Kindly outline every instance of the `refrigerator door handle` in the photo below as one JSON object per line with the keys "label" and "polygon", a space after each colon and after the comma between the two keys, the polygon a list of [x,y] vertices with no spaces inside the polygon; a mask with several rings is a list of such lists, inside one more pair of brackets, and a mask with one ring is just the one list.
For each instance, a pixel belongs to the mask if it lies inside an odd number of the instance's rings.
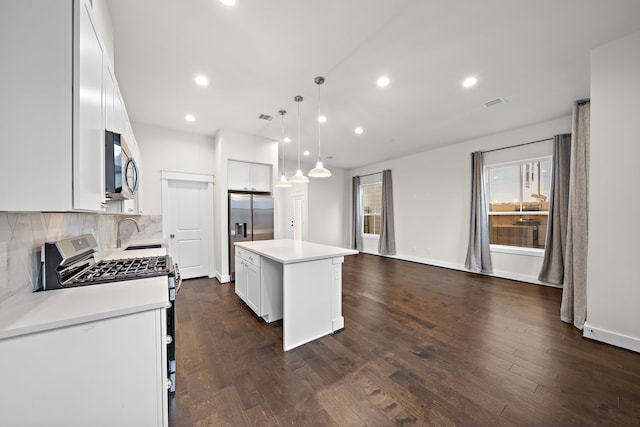
{"label": "refrigerator door handle", "polygon": [[245,239],[247,236],[247,223],[243,223],[243,235]]}

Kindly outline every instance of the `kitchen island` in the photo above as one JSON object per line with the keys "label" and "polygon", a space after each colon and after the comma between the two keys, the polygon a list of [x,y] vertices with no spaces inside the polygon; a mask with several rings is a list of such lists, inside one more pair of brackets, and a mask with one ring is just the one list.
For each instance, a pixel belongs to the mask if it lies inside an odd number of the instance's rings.
{"label": "kitchen island", "polygon": [[283,349],[287,351],[343,328],[344,320],[342,313],[342,265],[345,256],[359,253],[354,250],[302,241],[285,239],[244,242],[235,243],[236,267],[236,292],[254,312],[268,322],[283,319]]}

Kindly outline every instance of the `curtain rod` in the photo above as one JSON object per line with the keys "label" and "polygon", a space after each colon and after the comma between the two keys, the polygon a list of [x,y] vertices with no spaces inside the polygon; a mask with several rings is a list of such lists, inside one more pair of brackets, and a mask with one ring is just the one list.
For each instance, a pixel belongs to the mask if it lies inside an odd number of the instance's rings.
{"label": "curtain rod", "polygon": [[363,177],[370,176],[378,174],[380,174],[384,171],[378,171],[380,172],[376,172],[362,175],[356,175],[359,177]]}
{"label": "curtain rod", "polygon": [[514,148],[531,144],[547,141],[553,140],[555,138],[545,138],[547,139],[543,139],[524,143],[514,145],[506,147],[499,148],[483,151],[480,152],[482,153],[486,153],[507,149]]}

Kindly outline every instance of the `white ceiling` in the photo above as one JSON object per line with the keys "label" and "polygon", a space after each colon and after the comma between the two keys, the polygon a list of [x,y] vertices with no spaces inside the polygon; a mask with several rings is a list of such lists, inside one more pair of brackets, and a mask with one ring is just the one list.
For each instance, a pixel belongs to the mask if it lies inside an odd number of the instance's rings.
{"label": "white ceiling", "polygon": [[[287,158],[296,158],[297,106],[293,96],[301,94],[301,147],[311,151],[310,162],[317,156],[317,88],[313,77],[324,76],[327,82],[321,87],[322,111],[329,119],[321,128],[322,156],[329,167],[356,167],[567,115],[571,112],[571,101],[589,96],[589,50],[640,29],[640,0],[238,0],[236,7],[226,7],[216,0],[107,0],[114,26],[116,74],[132,121],[212,136],[222,127],[279,140],[282,131],[277,110],[286,108],[285,133],[295,140],[285,148]],[[479,79],[477,86],[465,90],[460,83],[471,74]],[[194,84],[194,76],[204,73],[211,81],[205,89]],[[387,88],[376,87],[377,76],[385,74],[392,80]],[[503,96],[505,103],[486,109],[482,103]],[[261,112],[275,117],[271,123],[257,118]],[[188,112],[197,118],[192,124],[183,119]],[[354,135],[356,125],[364,127],[363,135]]]}

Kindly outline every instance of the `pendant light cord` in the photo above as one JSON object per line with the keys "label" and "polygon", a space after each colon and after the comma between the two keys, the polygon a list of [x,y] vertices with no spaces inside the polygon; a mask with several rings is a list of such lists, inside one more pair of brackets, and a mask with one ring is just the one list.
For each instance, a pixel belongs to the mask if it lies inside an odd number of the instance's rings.
{"label": "pendant light cord", "polygon": [[300,170],[300,102],[302,101],[302,97],[296,97],[297,107],[297,141],[298,145],[297,150],[298,164],[298,170]]}
{"label": "pendant light cord", "polygon": [[285,113],[286,115],[286,110],[280,110],[279,112],[281,115],[281,139],[280,143],[281,147],[281,159],[282,157],[281,171],[280,169],[281,174],[284,173],[284,139],[285,135],[284,118]]}
{"label": "pendant light cord", "polygon": [[318,116],[317,120],[318,124],[318,161],[321,161],[321,120],[320,122],[321,111],[320,104],[321,106],[320,99],[320,87],[321,83],[318,83]]}
{"label": "pendant light cord", "polygon": [[314,80],[318,87],[318,115],[317,119],[318,123],[318,162],[322,161],[321,160],[321,126],[322,124],[320,120],[321,114],[321,93],[320,86],[325,82],[325,78],[321,76],[317,76]]}

